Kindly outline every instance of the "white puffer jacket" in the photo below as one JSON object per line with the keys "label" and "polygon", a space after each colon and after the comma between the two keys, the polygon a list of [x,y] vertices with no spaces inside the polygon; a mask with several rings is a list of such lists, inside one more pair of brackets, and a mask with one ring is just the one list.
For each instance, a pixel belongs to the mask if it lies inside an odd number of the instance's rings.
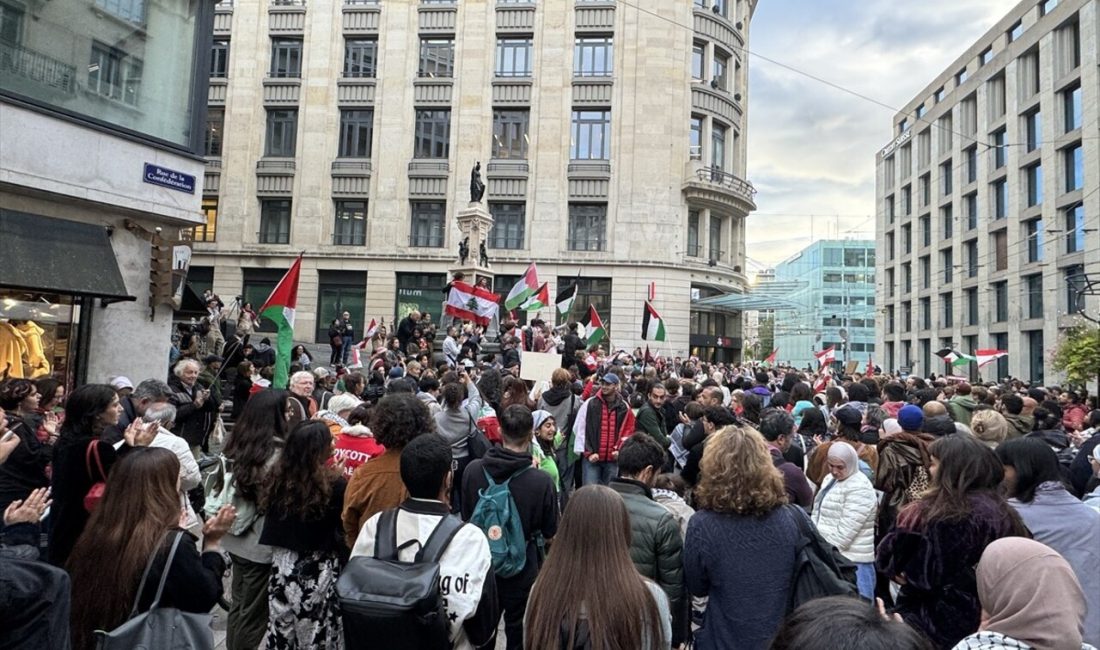
{"label": "white puffer jacket", "polygon": [[837,482],[828,474],[815,500],[812,518],[823,538],[836,547],[844,557],[853,562],[860,563],[874,562],[874,532],[877,500],[873,485],[862,472],[856,471],[844,481]]}

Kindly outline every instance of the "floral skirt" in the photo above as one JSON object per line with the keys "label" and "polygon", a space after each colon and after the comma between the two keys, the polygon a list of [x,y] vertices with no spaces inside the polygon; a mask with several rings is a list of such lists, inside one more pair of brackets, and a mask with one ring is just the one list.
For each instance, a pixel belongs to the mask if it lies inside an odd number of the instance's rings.
{"label": "floral skirt", "polygon": [[315,552],[304,554],[281,548],[275,548],[268,590],[269,616],[263,647],[269,650],[315,649],[344,650],[344,639],[336,588],[340,567],[338,557],[332,552]]}

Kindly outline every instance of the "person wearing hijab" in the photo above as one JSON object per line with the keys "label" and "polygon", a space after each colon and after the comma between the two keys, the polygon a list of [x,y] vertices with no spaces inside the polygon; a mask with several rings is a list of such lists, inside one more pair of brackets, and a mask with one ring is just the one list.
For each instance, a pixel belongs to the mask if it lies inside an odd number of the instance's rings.
{"label": "person wearing hijab", "polygon": [[860,595],[868,600],[872,600],[875,583],[874,554],[874,531],[877,499],[871,481],[858,469],[859,457],[853,446],[839,442],[830,446],[827,453],[827,474],[815,499],[812,518],[822,536],[846,558],[857,564],[857,585]]}
{"label": "person wearing hijab", "polygon": [[1021,537],[1005,537],[990,543],[984,551],[976,568],[976,580],[982,615],[979,631],[962,639],[952,650],[1030,649],[1035,650],[1096,650],[1093,646],[1083,643],[1082,632],[1086,606],[1084,595],[1071,567],[1057,552],[1041,543]]}
{"label": "person wearing hijab", "polygon": [[534,436],[531,445],[533,457],[537,463],[537,467],[550,475],[554,482],[555,490],[560,491],[560,477],[556,459],[556,451],[563,446],[563,435],[558,430],[555,419],[549,411],[539,409],[532,412]]}

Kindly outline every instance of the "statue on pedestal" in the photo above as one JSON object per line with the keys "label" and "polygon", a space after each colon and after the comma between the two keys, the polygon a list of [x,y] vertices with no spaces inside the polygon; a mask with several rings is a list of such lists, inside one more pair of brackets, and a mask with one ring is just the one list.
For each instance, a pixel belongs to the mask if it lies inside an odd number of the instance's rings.
{"label": "statue on pedestal", "polygon": [[481,179],[480,172],[481,166],[479,160],[475,165],[471,172],[470,191],[470,203],[480,203],[485,193],[485,185]]}
{"label": "statue on pedestal", "polygon": [[481,240],[479,248],[479,265],[483,267],[489,267],[489,261],[486,244],[486,240]]}
{"label": "statue on pedestal", "polygon": [[469,256],[469,237],[468,235],[459,243],[459,249],[460,265],[465,265],[467,260]]}

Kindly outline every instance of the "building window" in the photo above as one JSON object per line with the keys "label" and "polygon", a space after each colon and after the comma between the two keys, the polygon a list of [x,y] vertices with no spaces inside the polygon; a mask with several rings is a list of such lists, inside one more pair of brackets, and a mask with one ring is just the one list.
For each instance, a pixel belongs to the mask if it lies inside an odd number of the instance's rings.
{"label": "building window", "polygon": [[577,110],[572,113],[572,132],[570,157],[574,160],[608,160],[610,145],[610,111]]}
{"label": "building window", "polygon": [[1065,191],[1070,192],[1082,189],[1083,185],[1083,152],[1081,144],[1077,144],[1073,146],[1063,150],[1063,162],[1065,174]]}
{"label": "building window", "polygon": [[927,331],[932,328],[931,307],[930,298],[926,297],[919,300],[919,312],[918,316],[921,322],[920,330]]}
{"label": "building window", "polygon": [[[991,184],[991,198],[993,205],[993,214],[994,220],[997,220],[1006,218],[1008,209],[1008,188],[1006,179],[1001,179]],[[976,206],[975,208],[975,216],[976,214]]]}
{"label": "building window", "polygon": [[705,55],[706,45],[699,43],[694,43],[692,51],[692,78],[696,81],[703,81],[705,78]]}
{"label": "building window", "polygon": [[1003,271],[1007,269],[1008,261],[1007,238],[1007,230],[1003,229],[992,233],[992,246],[994,257],[994,271]]}
{"label": "building window", "polygon": [[709,221],[709,235],[708,239],[709,253],[708,258],[710,262],[723,261],[725,252],[722,248],[722,218],[716,215],[711,215]]}
{"label": "building window", "polygon": [[931,284],[931,277],[930,256],[925,256],[920,258],[919,262],[921,289],[929,289]]}
{"label": "building window", "polygon": [[442,248],[444,244],[445,224],[445,202],[418,202],[411,203],[410,247]]}
{"label": "building window", "polygon": [[895,236],[893,232],[886,233],[886,245],[887,259],[892,261],[895,257]]}
{"label": "building window", "polygon": [[1042,330],[1026,331],[1030,375],[1029,379],[1035,385],[1042,385],[1045,379],[1044,366],[1044,334]]}
{"label": "building window", "polygon": [[976,182],[978,173],[978,161],[977,146],[972,146],[965,151],[966,180],[967,184]]}
{"label": "building window", "polygon": [[333,244],[343,246],[363,246],[366,242],[366,231],[367,205],[366,201],[356,200],[358,201],[335,201],[335,218],[333,234]]}
{"label": "building window", "polygon": [[953,181],[952,177],[953,171],[951,160],[949,160],[940,166],[942,196],[950,196],[953,191]]}
{"label": "building window", "polygon": [[1026,143],[1026,151],[1030,153],[1042,145],[1042,121],[1040,111],[1036,110],[1029,113],[1024,117],[1025,121]]}
{"label": "building window", "polygon": [[612,278],[605,278],[558,276],[556,286],[563,287],[576,281],[577,287],[577,297],[573,304],[572,309],[569,314],[563,314],[563,322],[574,321],[579,321],[588,313],[589,305],[593,306],[605,323],[609,321],[611,317]]}
{"label": "building window", "polygon": [[930,186],[931,182],[931,178],[930,174],[924,174],[919,178],[918,183],[920,202],[921,207],[927,206],[930,202],[931,196]]}
{"label": "building window", "polygon": [[95,0],[96,6],[106,11],[115,17],[134,24],[144,24],[145,20],[145,8],[146,4],[145,0]]}
{"label": "building window", "polygon": [[912,229],[911,225],[907,224],[901,228],[902,242],[902,251],[904,255],[909,255],[912,250]]}
{"label": "building window", "polygon": [[950,240],[953,236],[953,207],[950,205],[945,205],[940,210],[940,217],[942,224],[943,238],[946,240]]}
{"label": "building window", "polygon": [[261,200],[259,243],[264,244],[289,244],[290,238],[291,210],[291,200]]}
{"label": "building window", "polygon": [[941,328],[952,328],[954,325],[953,320],[953,294],[949,293],[945,293],[940,295],[941,305]]}
{"label": "building window", "polygon": [[700,212],[693,210],[688,213],[687,250],[686,255],[693,257],[699,257],[701,253],[700,240]]}
{"label": "building window", "polygon": [[297,109],[267,109],[267,122],[265,156],[272,157],[294,157],[296,148],[296,126],[298,114]]}
{"label": "building window", "polygon": [[272,38],[272,47],[270,76],[276,78],[297,78],[301,77],[302,57],[302,39]]}
{"label": "building window", "polygon": [[728,82],[729,56],[720,53],[715,51],[713,55],[712,66],[712,86],[719,90],[728,91],[729,87]]}
{"label": "building window", "polygon": [[1040,15],[1044,16],[1050,13],[1059,4],[1059,0],[1043,0],[1040,5]]}
{"label": "building window", "polygon": [[450,110],[426,110],[416,109],[414,144],[414,157],[425,159],[445,159],[449,156]]}
{"label": "building window", "polygon": [[967,241],[964,245],[966,253],[967,271],[967,278],[973,278],[977,276],[979,267],[978,248],[978,244],[976,239]]}
{"label": "building window", "polygon": [[1016,41],[1023,33],[1024,29],[1021,21],[1017,21],[1006,33],[1007,39],[1009,43]]}
{"label": "building window", "polygon": [[1043,318],[1043,283],[1041,274],[1034,274],[1024,277],[1024,287],[1026,292],[1027,318]]}
{"label": "building window", "polygon": [[523,160],[527,158],[529,139],[529,110],[504,110],[498,109],[493,111],[493,144],[492,157],[498,159],[510,159]]}
{"label": "building window", "polygon": [[204,132],[204,155],[210,157],[220,157],[222,154],[223,130],[224,126],[224,108],[208,107]]}
{"label": "building window", "polygon": [[992,47],[988,47],[979,54],[979,62],[981,66],[986,65],[992,58]]}
{"label": "building window", "polygon": [[16,8],[4,3],[0,3],[0,41],[4,41],[17,45],[22,43],[23,24],[24,12],[20,9]]}
{"label": "building window", "polygon": [[88,70],[88,90],[95,94],[131,105],[137,105],[139,101],[139,93],[143,66],[142,61],[117,48],[93,40]]}
{"label": "building window", "polygon": [[446,273],[396,273],[396,282],[395,311],[397,319],[402,319],[412,311],[419,311],[423,314],[431,314],[435,322],[439,322],[442,312],[441,291],[447,281]]}
{"label": "building window", "polygon": [[[895,272],[893,268],[888,268],[886,271],[886,280],[887,298],[893,298],[895,294]],[[826,274],[826,278],[830,275],[837,275],[835,274]]]}
{"label": "building window", "polygon": [[453,77],[454,67],[454,38],[422,38],[420,44],[419,66],[418,73],[420,77],[441,78],[448,78]]}
{"label": "building window", "polygon": [[1067,314],[1076,314],[1083,306],[1079,292],[1084,286],[1084,265],[1074,265],[1063,268],[1063,276],[1066,310]]}
{"label": "building window", "polygon": [[902,331],[907,333],[911,331],[913,322],[912,303],[907,301],[902,303]]}
{"label": "building window", "polygon": [[525,242],[525,203],[498,203],[494,202],[489,204],[489,208],[494,220],[494,224],[489,234],[488,241],[488,247],[496,249],[523,249]]}
{"label": "building window", "polygon": [[1081,62],[1081,44],[1079,23],[1076,18],[1055,31],[1054,48],[1055,70],[1055,78],[1060,78],[1078,68]]}
{"label": "building window", "polygon": [[1005,166],[1007,153],[1006,129],[1002,128],[991,134],[992,145],[993,165],[993,169],[999,169]]}
{"label": "building window", "polygon": [[1029,220],[1025,222],[1025,236],[1027,243],[1027,261],[1030,263],[1043,261],[1044,231],[1042,218]]}
{"label": "building window", "polygon": [[703,118],[693,114],[690,120],[689,141],[689,159],[702,161],[702,146]]}
{"label": "building window", "polygon": [[195,242],[204,242],[211,243],[216,241],[219,198],[215,196],[213,197],[203,197],[202,202],[202,211],[205,217],[205,224],[193,228],[191,239]]}
{"label": "building window", "polygon": [[338,153],[338,157],[355,158],[371,158],[371,152],[373,113],[373,109],[344,109],[340,111],[341,119],[340,141]]}
{"label": "building window", "polygon": [[531,53],[532,41],[531,37],[519,38],[498,38],[496,48],[496,67],[495,74],[499,77],[531,77]]}
{"label": "building window", "polygon": [[966,213],[967,225],[967,230],[972,230],[977,228],[978,222],[977,197],[977,193],[972,193],[964,197],[964,208]]}
{"label": "building window", "polygon": [[1043,177],[1041,165],[1037,164],[1026,168],[1027,207],[1039,205],[1043,199]]}
{"label": "building window", "polygon": [[228,62],[230,47],[230,41],[227,39],[215,39],[212,44],[210,67],[210,78],[226,78],[228,71]]}
{"label": "building window", "polygon": [[376,77],[377,53],[377,41],[373,39],[349,39],[345,39],[344,63],[342,75],[346,78],[372,78]]}
{"label": "building window", "polygon": [[902,215],[906,216],[910,215],[912,211],[911,185],[906,185],[901,190]]}
{"label": "building window", "polygon": [[943,270],[944,284],[951,284],[953,281],[953,273],[954,269],[953,260],[953,250],[949,248],[941,251],[941,265]]}
{"label": "building window", "polygon": [[1066,252],[1071,253],[1083,251],[1085,243],[1085,233],[1084,224],[1085,218],[1083,205],[1079,203],[1077,205],[1064,210]]}
{"label": "building window", "polygon": [[613,72],[613,40],[611,36],[599,36],[597,37],[579,37],[575,38],[574,59],[574,76],[581,77],[600,77],[611,76]]}
{"label": "building window", "polygon": [[712,138],[711,147],[711,167],[722,172],[725,168],[726,148],[727,127],[714,122],[712,126],[711,134]]}
{"label": "building window", "polygon": [[1005,281],[993,283],[994,303],[994,313],[993,322],[1004,322],[1008,320],[1008,283]]}
{"label": "building window", "polygon": [[569,205],[568,248],[573,251],[606,251],[607,209],[606,204],[571,204]]}
{"label": "building window", "polygon": [[956,73],[955,78],[955,82],[956,86],[960,86],[965,83],[968,78],[968,73],[966,68],[963,68]]}
{"label": "building window", "polygon": [[977,288],[967,288],[964,293],[967,306],[967,325],[972,326],[977,325],[979,321],[978,304],[978,297]]}
{"label": "building window", "polygon": [[1081,127],[1082,119],[1082,93],[1080,85],[1062,91],[1063,112],[1064,122],[1064,132],[1069,132],[1077,129]]}
{"label": "building window", "polygon": [[1007,108],[1007,99],[1005,75],[1003,72],[990,78],[987,84],[987,114],[990,122],[996,121],[1005,115]]}
{"label": "building window", "polygon": [[931,229],[931,219],[930,215],[922,215],[919,220],[919,224],[922,247],[927,247],[931,245],[932,236]]}
{"label": "building window", "polygon": [[354,322],[363,317],[366,311],[365,305],[366,297],[367,273],[362,271],[347,271],[317,270],[317,305],[314,341],[318,343],[329,343],[328,330],[331,323],[345,311],[349,312]]}
{"label": "building window", "polygon": [[912,286],[912,281],[911,264],[907,262],[902,264],[901,271],[902,269],[902,293],[907,294],[911,292]]}

